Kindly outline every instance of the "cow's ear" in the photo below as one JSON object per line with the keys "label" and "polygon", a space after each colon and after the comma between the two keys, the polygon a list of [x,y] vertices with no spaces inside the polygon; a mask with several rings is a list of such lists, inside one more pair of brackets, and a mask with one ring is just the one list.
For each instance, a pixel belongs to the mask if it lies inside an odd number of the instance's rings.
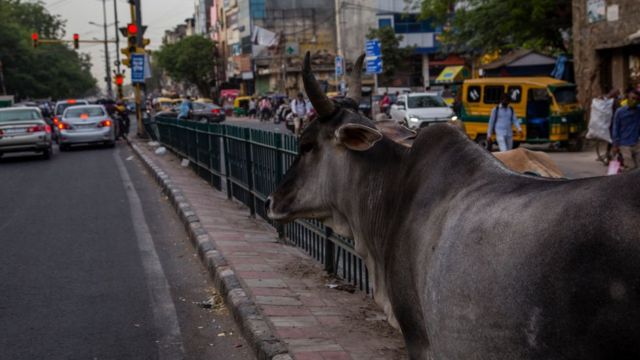
{"label": "cow's ear", "polygon": [[384,137],[379,130],[358,124],[346,124],[341,126],[336,130],[335,135],[339,143],[340,143],[349,149],[356,151],[365,151],[369,149],[378,141]]}

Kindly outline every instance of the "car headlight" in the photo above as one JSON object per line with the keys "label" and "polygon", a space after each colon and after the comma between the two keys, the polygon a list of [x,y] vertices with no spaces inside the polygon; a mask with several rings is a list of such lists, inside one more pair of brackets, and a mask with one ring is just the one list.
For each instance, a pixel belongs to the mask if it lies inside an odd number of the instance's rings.
{"label": "car headlight", "polygon": [[458,117],[454,115],[455,116],[451,117],[451,121],[456,121],[460,119]]}
{"label": "car headlight", "polygon": [[419,118],[415,117],[410,117],[409,120],[409,122],[416,123],[417,123],[421,120]]}

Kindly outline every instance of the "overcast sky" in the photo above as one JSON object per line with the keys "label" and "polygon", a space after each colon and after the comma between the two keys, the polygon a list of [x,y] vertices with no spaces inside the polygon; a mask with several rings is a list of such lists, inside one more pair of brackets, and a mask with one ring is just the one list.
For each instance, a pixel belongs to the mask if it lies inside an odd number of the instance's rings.
{"label": "overcast sky", "polygon": [[[44,4],[51,13],[58,14],[67,21],[66,26],[67,37],[70,41],[73,33],[78,33],[81,40],[104,39],[104,31],[102,27],[90,25],[90,21],[100,24],[103,24],[103,13],[102,0],[43,0]],[[193,15],[195,7],[195,0],[142,0],[142,18],[143,24],[149,26],[144,36],[151,40],[150,49],[157,49],[161,43],[162,37],[166,29],[171,29]],[[93,66],[92,71],[94,76],[98,81],[99,86],[104,90],[105,65],[104,44],[81,44],[78,51],[91,54]],[[118,19],[121,27],[130,21],[130,15],[128,1],[124,0],[106,0],[107,16],[107,24],[112,24],[114,20],[114,1],[117,1],[118,9]],[[112,70],[116,52],[114,44],[109,44],[110,59]],[[109,39],[115,39],[115,25],[110,25],[107,32]],[[126,40],[121,37],[120,42],[121,47],[126,44]],[[130,74],[127,70],[126,83],[130,81]]]}

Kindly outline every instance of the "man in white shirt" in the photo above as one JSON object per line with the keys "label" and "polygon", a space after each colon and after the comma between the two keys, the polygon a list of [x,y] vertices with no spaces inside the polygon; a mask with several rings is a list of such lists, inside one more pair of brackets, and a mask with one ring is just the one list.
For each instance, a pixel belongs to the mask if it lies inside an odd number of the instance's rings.
{"label": "man in white shirt", "polygon": [[489,125],[487,133],[487,141],[491,142],[491,136],[495,129],[496,140],[500,151],[505,151],[513,149],[513,134],[512,125],[516,127],[518,134],[522,134],[522,129],[516,116],[513,108],[509,104],[509,96],[503,93],[500,104],[493,109],[490,116]]}

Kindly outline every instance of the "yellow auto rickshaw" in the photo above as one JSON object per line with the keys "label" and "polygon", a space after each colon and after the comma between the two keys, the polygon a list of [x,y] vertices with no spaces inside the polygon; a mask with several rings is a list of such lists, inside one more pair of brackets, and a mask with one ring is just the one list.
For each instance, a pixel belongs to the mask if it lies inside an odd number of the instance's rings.
{"label": "yellow auto rickshaw", "polygon": [[249,103],[252,97],[250,96],[239,96],[234,99],[233,107],[233,111],[236,117],[237,116],[247,116],[249,111]]}
{"label": "yellow auto rickshaw", "polygon": [[173,99],[164,97],[158,97],[160,98],[155,98],[153,101],[154,110],[157,112],[165,111],[169,111],[172,109],[173,105]]}
{"label": "yellow auto rickshaw", "polygon": [[172,107],[175,108],[179,108],[181,104],[184,101],[180,98],[176,98],[178,99],[172,99]]}
{"label": "yellow auto rickshaw", "polygon": [[214,103],[212,99],[206,98],[198,98],[193,102],[199,103],[212,104]]}
{"label": "yellow auto rickshaw", "polygon": [[486,138],[489,120],[492,110],[499,104],[501,96],[506,93],[509,97],[511,106],[520,122],[523,131],[522,135],[514,135],[514,144],[525,143],[539,144],[544,143],[557,143],[571,150],[579,151],[583,144],[581,136],[585,126],[584,111],[580,108],[576,96],[576,85],[550,77],[499,77],[465,80],[462,89],[462,107],[460,115],[469,137],[482,145],[486,145]]}

